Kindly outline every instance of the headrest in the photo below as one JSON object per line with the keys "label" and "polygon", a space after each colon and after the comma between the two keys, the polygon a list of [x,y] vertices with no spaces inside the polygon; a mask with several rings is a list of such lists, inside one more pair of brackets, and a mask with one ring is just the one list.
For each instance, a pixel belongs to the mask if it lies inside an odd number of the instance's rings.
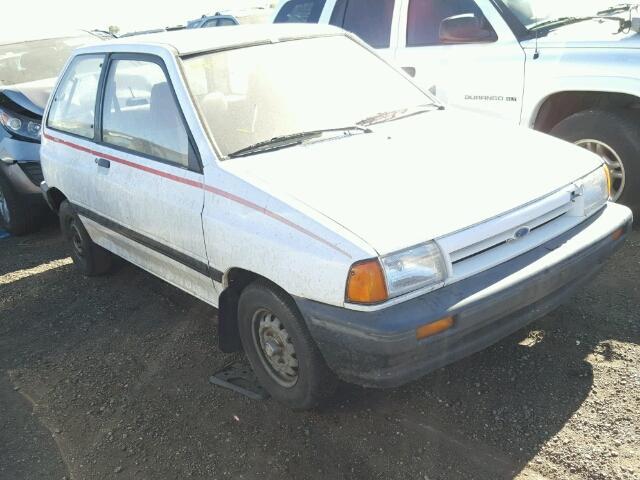
{"label": "headrest", "polygon": [[172,93],[168,83],[166,82],[161,82],[152,87],[150,98],[150,110],[155,113],[172,114],[176,113],[176,108]]}

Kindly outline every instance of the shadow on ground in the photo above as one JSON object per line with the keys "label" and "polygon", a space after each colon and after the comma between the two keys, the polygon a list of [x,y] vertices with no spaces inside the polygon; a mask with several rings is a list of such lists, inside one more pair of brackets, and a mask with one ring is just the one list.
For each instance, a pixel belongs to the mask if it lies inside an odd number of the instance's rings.
{"label": "shadow on ground", "polygon": [[[594,365],[614,363],[625,357],[620,345],[638,345],[640,337],[636,321],[638,254],[627,247],[597,279],[566,306],[496,345],[400,389],[378,391],[343,385],[332,403],[315,412],[292,412],[270,400],[256,403],[207,384],[208,375],[231,359],[217,350],[215,339],[215,310],[132,266],[124,265],[109,277],[83,279],[70,264],[0,286],[0,364],[9,384],[0,389],[12,393],[15,386],[33,401],[33,405],[0,393],[1,402],[12,404],[7,425],[0,433],[0,472],[14,472],[10,478],[39,478],[16,467],[3,449],[16,449],[6,436],[30,435],[30,408],[57,441],[43,446],[42,468],[57,472],[64,459],[72,478],[352,478],[356,479],[389,478],[539,478],[543,475],[558,478],[601,478],[598,473],[577,471],[563,455],[541,454],[575,416],[591,421],[585,405],[603,394],[599,385],[595,394]],[[12,239],[0,246],[0,275],[66,256],[66,248],[53,229],[27,240]],[[590,446],[604,439],[580,438],[578,428],[574,437]],[[633,396],[619,402],[637,402]]]}

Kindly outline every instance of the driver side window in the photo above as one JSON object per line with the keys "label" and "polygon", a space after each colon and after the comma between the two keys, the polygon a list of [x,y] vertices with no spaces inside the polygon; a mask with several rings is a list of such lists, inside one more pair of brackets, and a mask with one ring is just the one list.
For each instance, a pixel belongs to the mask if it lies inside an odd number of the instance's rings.
{"label": "driver side window", "polygon": [[121,148],[185,167],[189,167],[189,137],[171,87],[163,70],[158,63],[129,59],[112,61],[105,86],[103,114],[103,142]]}
{"label": "driver side window", "polygon": [[[407,17],[407,36],[406,43],[407,47],[431,46],[455,43],[442,41],[440,34],[442,21],[451,17],[466,16],[475,17],[486,31],[488,39],[497,39],[495,33],[474,0],[410,0]],[[486,39],[475,42],[459,42],[462,43],[486,43]]]}

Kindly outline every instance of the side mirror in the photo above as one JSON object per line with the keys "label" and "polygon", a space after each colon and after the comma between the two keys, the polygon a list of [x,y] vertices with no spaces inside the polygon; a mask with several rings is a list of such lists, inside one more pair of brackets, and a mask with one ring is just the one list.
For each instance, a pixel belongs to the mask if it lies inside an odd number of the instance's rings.
{"label": "side mirror", "polygon": [[482,19],[477,18],[473,13],[469,13],[445,18],[440,25],[439,32],[440,42],[444,44],[471,43],[483,43],[497,41],[497,36],[493,30],[484,27]]}

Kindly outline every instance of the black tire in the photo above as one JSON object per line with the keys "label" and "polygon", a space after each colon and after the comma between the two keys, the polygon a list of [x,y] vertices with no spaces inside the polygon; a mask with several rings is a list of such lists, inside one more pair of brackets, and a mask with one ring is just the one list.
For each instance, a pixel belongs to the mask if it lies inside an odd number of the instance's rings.
{"label": "black tire", "polygon": [[59,213],[60,224],[63,235],[70,245],[72,258],[77,269],[87,276],[96,276],[104,274],[111,270],[113,263],[113,255],[103,248],[94,243],[91,239],[77,214],[69,202],[65,200],[60,204]]}
{"label": "black tire", "polygon": [[2,210],[0,210],[0,228],[5,229],[15,236],[20,236],[35,232],[40,228],[45,210],[42,206],[36,205],[28,198],[16,192],[11,184],[4,174],[0,170],[0,202],[4,201],[7,209],[6,215],[2,215]]}
{"label": "black tire", "polygon": [[[326,364],[316,344],[312,338],[296,305],[286,293],[264,281],[256,281],[245,288],[240,295],[238,310],[238,324],[241,341],[246,354],[260,383],[276,400],[296,410],[304,410],[316,407],[333,394],[337,384],[336,377]],[[282,384],[282,379],[270,365],[267,355],[260,345],[259,318],[265,311],[275,316],[287,334],[294,349],[298,364],[295,383],[287,386]]]}
{"label": "black tire", "polygon": [[574,114],[557,124],[550,132],[553,136],[575,143],[586,140],[596,140],[610,147],[619,157],[623,166],[625,179],[621,194],[617,201],[622,204],[629,206],[636,214],[640,213],[640,113],[629,110],[620,109],[618,110],[587,110]]}

